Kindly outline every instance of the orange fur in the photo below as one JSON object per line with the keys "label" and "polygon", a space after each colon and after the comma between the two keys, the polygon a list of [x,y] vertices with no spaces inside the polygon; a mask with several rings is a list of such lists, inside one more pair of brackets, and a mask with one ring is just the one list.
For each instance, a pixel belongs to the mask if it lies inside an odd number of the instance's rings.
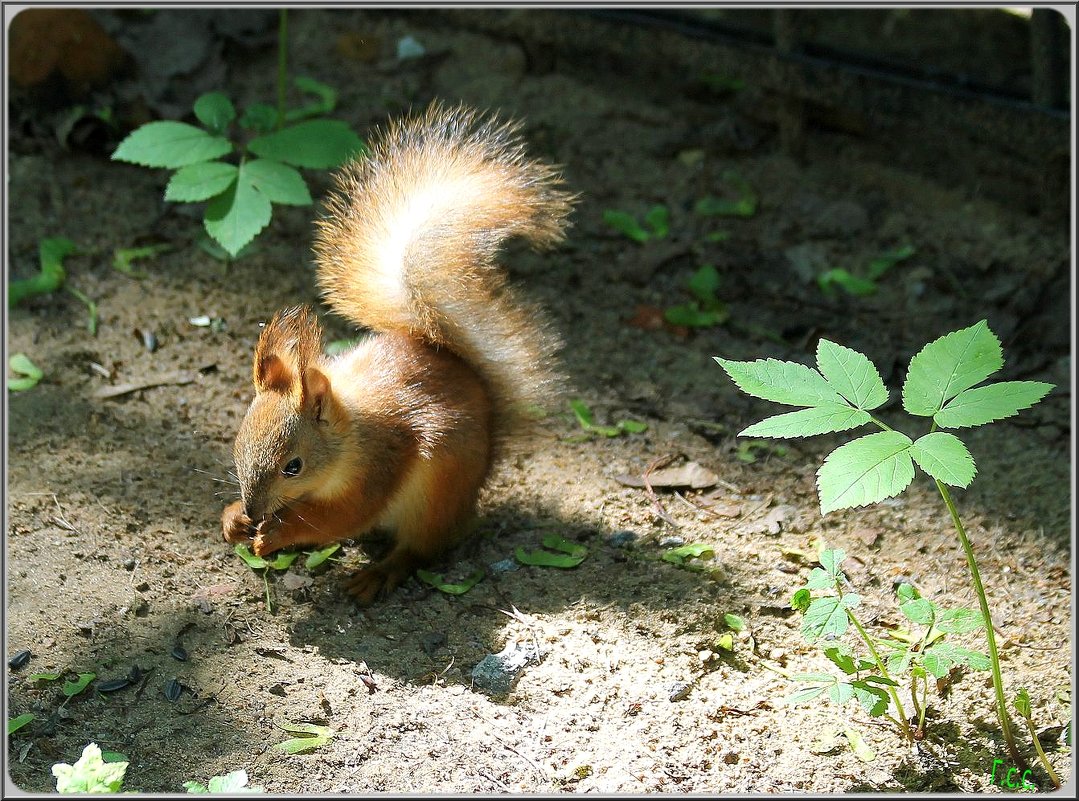
{"label": "orange fur", "polygon": [[322,331],[309,307],[296,307],[277,313],[261,334],[252,370],[256,393],[233,447],[243,498],[223,511],[222,532],[228,542],[252,540],[257,555],[288,547],[320,545],[360,535],[378,526],[396,530],[395,546],[386,558],[356,575],[349,589],[366,604],[459,541],[474,513],[476,500],[499,448],[518,430],[524,406],[547,403],[559,379],[554,367],[557,342],[541,315],[515,296],[494,261],[504,239],[519,234],[541,247],[560,241],[573,198],[561,189],[554,169],[525,157],[516,126],[436,103],[423,116],[392,124],[368,157],[345,168],[338,177],[338,192],[328,202],[329,217],[320,221],[315,249],[322,292],[333,309],[376,333],[335,359],[321,355]]}

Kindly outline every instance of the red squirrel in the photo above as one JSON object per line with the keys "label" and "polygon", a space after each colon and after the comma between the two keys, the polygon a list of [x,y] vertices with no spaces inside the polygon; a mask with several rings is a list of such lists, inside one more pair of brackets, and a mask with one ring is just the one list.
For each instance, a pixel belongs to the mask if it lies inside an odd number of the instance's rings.
{"label": "red squirrel", "polygon": [[373,333],[346,352],[330,358],[323,354],[321,327],[309,306],[280,310],[262,330],[254,356],[253,379],[256,393],[236,436],[233,453],[242,498],[226,507],[221,518],[224,540],[250,543],[257,556],[296,546],[321,546],[379,529],[393,529],[396,539],[388,556],[352,575],[346,587],[361,604],[369,604],[461,540],[474,516],[477,497],[498,455],[525,426],[528,406],[546,406],[558,382],[557,341],[542,313],[516,296],[496,261],[503,241],[521,235],[538,248],[562,242],[575,196],[565,190],[558,170],[526,156],[518,123],[435,102],[424,114],[390,123],[364,156],[342,168],[317,228],[314,247],[320,291],[332,310]]}

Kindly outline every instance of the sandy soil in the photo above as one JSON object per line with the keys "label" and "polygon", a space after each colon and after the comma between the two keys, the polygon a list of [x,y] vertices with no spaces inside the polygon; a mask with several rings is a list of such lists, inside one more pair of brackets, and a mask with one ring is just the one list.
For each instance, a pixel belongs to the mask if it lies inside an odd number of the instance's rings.
{"label": "sandy soil", "polygon": [[[970,192],[859,158],[857,144],[841,134],[811,131],[804,165],[782,156],[773,130],[740,114],[736,98],[716,99],[681,85],[651,86],[602,62],[535,66],[520,44],[395,15],[307,12],[292,16],[292,69],[338,87],[340,114],[361,130],[438,96],[520,115],[535,153],[564,164],[567,182],[583,196],[567,246],[543,257],[511,247],[506,263],[525,292],[549,308],[566,341],[564,360],[577,391],[604,424],[631,417],[649,424],[645,434],[582,439],[567,405],[541,422],[535,444],[498,470],[485,494],[477,536],[439,568],[452,580],[484,568],[488,576],[464,596],[448,596],[412,579],[386,601],[361,611],[340,590],[348,567],[366,558],[354,543],[312,576],[300,564],[269,578],[270,611],[262,580],[221,542],[216,520],[229,495],[230,444],[250,396],[249,363],[259,324],[282,305],[316,300],[310,254],[312,208],[279,208],[253,255],[225,267],[195,246],[199,218],[161,200],[166,173],[119,165],[24,135],[12,152],[9,176],[10,264],[15,276],[33,271],[40,238],[67,235],[83,253],[68,260],[69,281],[100,305],[100,330],[88,335],[84,307],[67,294],[38,299],[10,312],[7,347],[28,354],[47,374],[32,391],[8,394],[6,654],[29,649],[30,663],[7,674],[8,715],[38,715],[8,743],[8,775],[23,790],[51,790],[50,764],[74,761],[88,741],[128,755],[127,788],[162,793],[242,767],[271,793],[337,793],[990,791],[993,759],[1005,756],[986,673],[960,672],[931,701],[927,737],[913,749],[854,705],[785,706],[793,685],[779,673],[834,670],[818,648],[805,645],[788,599],[808,575],[817,541],[847,550],[850,578],[874,627],[898,624],[892,584],[903,578],[943,604],[975,605],[961,550],[939,498],[923,475],[901,498],[867,509],[819,515],[813,472],[840,436],[801,441],[740,461],[737,431],[775,410],[740,394],[711,357],[809,360],[823,335],[871,355],[894,391],[884,419],[901,421],[895,392],[911,355],[931,338],[986,317],[1005,342],[1006,377],[1052,381],[1059,387],[1035,409],[965,437],[980,469],[972,489],[957,493],[991,597],[1008,689],[1028,688],[1055,770],[1070,775],[1071,751],[1053,736],[1071,717],[1070,383],[1067,230]],[[717,266],[730,322],[689,334],[637,327],[643,312],[688,301],[685,281],[704,262]],[[867,298],[825,297],[811,280],[814,270],[859,264],[908,241],[918,249]],[[615,481],[666,458],[699,463],[716,474],[705,490],[649,493]],[[551,532],[588,547],[588,556],[576,569],[491,568]],[[608,207],[640,214],[658,202],[671,209],[671,236],[643,247],[617,235],[601,219]],[[473,686],[472,670],[485,656],[515,644],[539,649],[506,695]],[[700,196],[721,193],[733,168],[759,195],[758,213],[747,219],[700,218],[690,211]],[[29,681],[33,671],[96,672],[99,682],[123,676],[136,664],[146,678],[119,692],[85,692],[62,707],[57,683]],[[269,97],[274,53],[270,45],[229,61],[228,88],[238,100]],[[329,726],[334,739],[310,753],[286,757],[272,746],[290,736],[275,724],[288,720]],[[113,249],[155,242],[171,244],[138,281],[110,268]],[[819,741],[843,722],[857,729],[877,754],[871,763]],[[660,558],[677,541],[710,545],[715,555],[688,571]],[[185,379],[106,400],[94,396],[100,388],[164,376]],[[400,64],[393,51],[407,33],[438,56]],[[728,612],[748,623],[731,652],[715,647]],[[372,53],[324,45],[342,34],[371,40]],[[224,320],[218,330],[190,324],[200,314]],[[174,703],[164,693],[173,678],[188,688]],[[333,337],[351,333],[343,322],[326,317]],[[155,332],[158,348],[144,348],[139,330]]]}

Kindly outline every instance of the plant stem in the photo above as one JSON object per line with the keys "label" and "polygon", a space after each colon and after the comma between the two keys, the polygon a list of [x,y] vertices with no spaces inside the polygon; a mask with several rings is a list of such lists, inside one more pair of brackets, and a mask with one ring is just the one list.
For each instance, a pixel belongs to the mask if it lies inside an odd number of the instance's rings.
{"label": "plant stem", "polygon": [[279,13],[279,41],[277,87],[277,116],[276,127],[279,131],[284,126],[285,116],[286,86],[287,72],[287,46],[288,42],[287,31],[287,9],[282,8]]}
{"label": "plant stem", "polygon": [[989,606],[972,547],[955,505],[946,487],[941,481],[934,479],[940,493],[950,513],[966,557],[982,614],[984,619],[995,694],[998,718],[1009,754],[1016,765],[1024,769],[1028,768],[1028,763],[1019,751],[1013,737],[1007,712],[998,654]]}
{"label": "plant stem", "polygon": [[1059,778],[1051,766],[1040,744],[1036,730],[1030,718],[1024,718],[1028,728],[1040,761],[1047,772],[1056,789],[1061,789],[1061,783]]}
{"label": "plant stem", "polygon": [[[874,659],[884,679],[892,680],[883,661],[874,646],[868,634],[849,607],[846,610],[848,618],[858,631]],[[913,740],[909,725],[909,720],[907,716],[894,686],[888,686],[888,691],[895,705],[901,721],[901,734],[909,741]],[[839,591],[837,581],[837,590],[842,598],[842,592]]]}

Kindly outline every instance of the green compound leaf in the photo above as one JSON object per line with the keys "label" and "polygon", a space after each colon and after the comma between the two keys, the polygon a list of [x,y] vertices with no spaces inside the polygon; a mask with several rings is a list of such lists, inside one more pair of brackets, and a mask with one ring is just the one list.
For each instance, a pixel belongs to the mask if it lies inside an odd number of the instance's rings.
{"label": "green compound leaf", "polygon": [[798,690],[783,699],[783,705],[795,705],[809,702],[823,693],[828,687],[828,685],[820,685],[822,686],[809,687]]}
{"label": "green compound leaf", "polygon": [[960,487],[968,487],[976,473],[976,467],[972,457],[964,444],[954,435],[944,432],[932,432],[917,439],[910,448],[910,457],[929,475],[945,484]]}
{"label": "green compound leaf", "polygon": [[231,152],[234,146],[228,139],[211,134],[195,126],[175,121],[158,121],[145,124],[131,133],[123,140],[112,155],[112,159],[150,167],[177,168],[204,161],[216,159]]}
{"label": "green compound leaf", "polygon": [[971,327],[950,333],[928,344],[912,359],[903,388],[903,406],[909,413],[922,416],[934,416],[948,400],[981,382],[1000,369],[1004,362],[999,339],[988,329],[987,321],[983,320]]}
{"label": "green compound leaf", "polygon": [[805,588],[806,590],[833,588],[836,579],[825,570],[819,567],[815,567],[810,571]]}
{"label": "green compound leaf", "polygon": [[7,725],[7,735],[10,736],[34,720],[36,716],[32,713],[25,713],[14,718],[8,720]]}
{"label": "green compound leaf", "polygon": [[603,221],[612,228],[634,241],[642,244],[650,240],[652,236],[649,232],[640,226],[635,217],[625,211],[608,209],[603,212]]}
{"label": "green compound leaf", "polygon": [[103,761],[101,749],[93,742],[85,747],[79,760],[73,765],[59,763],[52,765],[52,772],[56,780],[56,789],[59,794],[104,793],[119,793],[128,764],[128,761],[110,762]]}
{"label": "green compound leaf", "polygon": [[842,573],[841,566],[846,557],[845,550],[836,548],[838,549],[826,549],[820,552],[819,557],[819,561],[823,569],[828,575],[830,582],[836,581],[842,578]]}
{"label": "green compound leaf", "polygon": [[219,92],[211,92],[200,96],[195,102],[194,107],[195,116],[207,129],[216,134],[220,134],[236,117],[236,112],[232,103],[227,96]]}
{"label": "green compound leaf", "polygon": [[264,103],[255,103],[246,108],[239,122],[241,127],[261,133],[266,133],[272,130],[276,123],[277,117],[277,111],[275,107]]}
{"label": "green compound leaf", "polygon": [[850,675],[857,673],[858,667],[853,658],[847,653],[843,652],[840,647],[836,646],[824,649],[825,656],[844,672],[845,674]]}
{"label": "green compound leaf", "polygon": [[477,584],[485,575],[483,570],[477,570],[460,583],[448,583],[444,581],[442,576],[425,570],[417,570],[416,574],[419,579],[442,592],[453,595],[464,594]]}
{"label": "green compound leaf", "polygon": [[909,451],[913,441],[904,434],[894,431],[886,431],[867,435],[837,448],[825,460],[817,474],[817,478],[822,514],[839,509],[866,505],[900,494],[914,479],[914,465]]}
{"label": "green compound leaf", "polygon": [[271,202],[253,184],[245,165],[239,168],[236,181],[223,193],[213,198],[206,207],[204,223],[207,232],[234,258],[270,221],[272,214]]}
{"label": "green compound leaf", "polygon": [[931,625],[936,617],[937,605],[925,598],[919,598],[904,602],[900,606],[901,613],[909,620],[914,623],[921,625]]}
{"label": "green compound leaf", "polygon": [[957,395],[932,417],[937,425],[943,428],[958,428],[978,426],[1012,416],[1040,401],[1055,386],[1049,383],[1033,381],[1007,381],[966,390]]}
{"label": "green compound leaf", "polygon": [[353,157],[363,154],[366,150],[363,142],[344,121],[337,120],[309,120],[251,140],[248,145],[249,151],[261,157],[304,168],[325,169],[338,167]]}
{"label": "green compound leaf", "polygon": [[322,564],[334,553],[340,548],[340,543],[334,543],[324,548],[309,553],[305,560],[304,566],[309,571],[314,569]]}
{"label": "green compound leaf", "polygon": [[871,361],[863,354],[825,339],[821,339],[818,343],[816,356],[818,369],[830,386],[856,408],[864,410],[872,410],[884,404],[888,398],[888,392],[878,371]]}
{"label": "green compound leaf", "polygon": [[953,665],[961,665],[972,669],[985,671],[990,669],[991,664],[987,655],[946,642],[939,642],[925,649],[922,655],[922,662],[926,670],[938,679],[947,676]]}
{"label": "green compound leaf", "polygon": [[844,682],[838,682],[831,687],[828,692],[830,699],[839,704],[844,704],[854,697],[854,689],[851,684]]}
{"label": "green compound leaf", "polygon": [[748,362],[731,361],[713,357],[741,390],[752,396],[779,403],[797,406],[819,406],[827,404],[844,405],[842,397],[829,385],[821,374],[806,365],[769,358]]}
{"label": "green compound leaf", "polygon": [[235,165],[216,161],[188,165],[176,171],[166,187],[165,200],[175,202],[199,202],[221,194],[236,180],[238,169]]}
{"label": "green compound leaf", "polygon": [[296,169],[276,161],[265,159],[256,159],[245,163],[244,167],[247,177],[258,190],[271,202],[289,205],[309,205],[313,202],[303,177]]}
{"label": "green compound leaf", "polygon": [[829,403],[778,415],[767,418],[742,430],[738,436],[751,436],[785,438],[814,436],[819,434],[843,431],[855,428],[871,421],[871,416],[868,412],[842,404]]}
{"label": "green compound leaf", "polygon": [[801,630],[803,636],[807,642],[812,643],[827,637],[839,637],[847,630],[849,622],[847,614],[847,607],[839,597],[821,597],[813,600],[804,615]]}
{"label": "green compound leaf", "polygon": [[10,369],[21,376],[20,378],[8,379],[7,386],[10,391],[25,391],[37,385],[43,377],[43,371],[39,368],[23,353],[16,353],[11,356],[9,360]]}

